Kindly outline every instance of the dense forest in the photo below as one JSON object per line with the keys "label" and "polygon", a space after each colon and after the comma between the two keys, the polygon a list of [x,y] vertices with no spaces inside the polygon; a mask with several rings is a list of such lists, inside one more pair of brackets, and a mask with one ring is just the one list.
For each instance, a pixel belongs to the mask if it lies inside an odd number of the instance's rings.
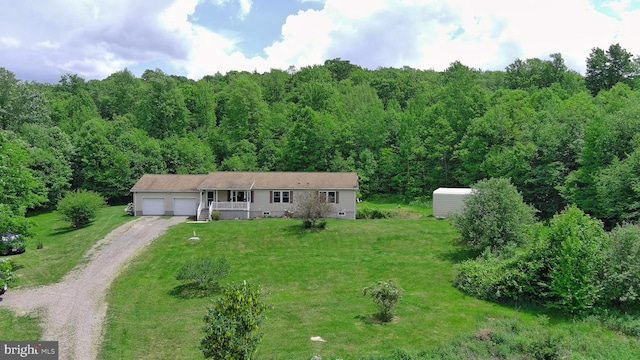
{"label": "dense forest", "polygon": [[126,69],[101,80],[86,80],[74,74],[63,75],[57,84],[20,81],[9,69],[0,68],[0,230],[27,231],[24,216],[29,209],[52,209],[67,190],[82,189],[97,191],[113,203],[127,201],[132,184],[144,173],[205,173],[211,171],[356,171],[360,179],[360,196],[366,198],[375,194],[400,194],[408,199],[429,198],[434,188],[468,186],[484,178],[507,177],[545,220],[571,203],[610,226],[640,218],[640,60],[616,43],[607,49],[594,48],[586,60],[585,76],[567,68],[560,53],[546,58],[517,59],[502,71],[482,71],[454,61],[444,72],[406,68],[364,69],[338,57],[321,65],[260,73],[234,72],[206,76],[196,81],[180,76],[168,75],[158,69],[145,71],[139,78]]}

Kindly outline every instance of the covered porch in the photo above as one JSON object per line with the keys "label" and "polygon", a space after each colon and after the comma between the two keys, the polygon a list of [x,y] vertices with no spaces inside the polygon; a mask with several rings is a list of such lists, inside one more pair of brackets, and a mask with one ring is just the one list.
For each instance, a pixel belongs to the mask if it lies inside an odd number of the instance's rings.
{"label": "covered porch", "polygon": [[200,203],[197,210],[197,221],[207,221],[211,220],[214,211],[220,211],[224,218],[249,218],[253,193],[250,187],[249,189],[206,189],[200,191]]}

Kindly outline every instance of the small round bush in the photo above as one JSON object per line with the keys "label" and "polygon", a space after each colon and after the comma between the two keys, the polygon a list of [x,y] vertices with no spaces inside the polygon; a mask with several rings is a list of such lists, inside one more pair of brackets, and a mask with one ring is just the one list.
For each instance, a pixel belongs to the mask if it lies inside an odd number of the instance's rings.
{"label": "small round bush", "polygon": [[63,219],[70,222],[74,228],[80,228],[89,225],[95,218],[99,209],[105,205],[105,201],[103,197],[92,191],[78,190],[75,192],[68,192],[65,197],[59,201],[57,208],[58,212],[62,215]]}

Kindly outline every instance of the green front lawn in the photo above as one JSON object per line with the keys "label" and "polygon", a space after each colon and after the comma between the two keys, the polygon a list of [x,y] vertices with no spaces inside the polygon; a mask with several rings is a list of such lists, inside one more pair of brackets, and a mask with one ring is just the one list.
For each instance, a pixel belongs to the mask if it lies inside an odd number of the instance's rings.
{"label": "green front lawn", "polygon": [[[29,217],[34,224],[33,232],[34,236],[26,240],[27,252],[7,257],[13,261],[14,271],[17,281],[13,286],[31,286],[49,284],[59,281],[70,270],[83,261],[83,256],[92,245],[104,237],[111,231],[126,222],[135,218],[125,215],[123,206],[114,206],[101,209],[96,220],[88,227],[75,230],[67,223],[61,220],[56,212],[42,214]],[[5,309],[0,309],[0,340],[37,340],[41,338],[41,331],[37,315],[19,316]],[[37,249],[38,242],[42,242],[43,248]]]}
{"label": "green front lawn", "polygon": [[[533,315],[465,296],[451,286],[451,281],[456,273],[453,264],[471,255],[468,251],[453,244],[456,233],[449,223],[428,217],[416,219],[352,220],[330,220],[325,231],[300,231],[300,221],[283,219],[221,221],[204,224],[181,224],[172,228],[132,263],[114,283],[109,298],[108,323],[102,354],[103,359],[144,358],[194,359],[202,356],[198,348],[208,298],[184,298],[178,290],[180,283],[173,278],[176,270],[188,260],[204,256],[226,256],[232,266],[232,282],[250,281],[260,284],[266,293],[265,301],[274,307],[263,325],[265,336],[257,354],[259,359],[309,359],[314,353],[326,358],[352,358],[356,355],[388,354],[397,348],[418,350],[430,348],[454,338],[458,334],[474,329],[479,321],[499,317],[519,318],[528,321]],[[397,318],[390,324],[377,324],[370,317],[376,310],[370,298],[362,296],[362,288],[374,281],[394,279],[406,292],[397,309]],[[321,336],[326,342],[311,342],[311,336]],[[202,240],[189,242],[194,230]]]}
{"label": "green front lawn", "polygon": [[[22,254],[11,256],[15,268],[14,272],[18,279],[17,286],[30,286],[48,284],[58,282],[69,271],[84,260],[83,256],[95,243],[103,238],[110,232],[127,221],[135,219],[125,214],[123,206],[111,206],[100,209],[96,220],[88,226],[80,229],[75,229],[68,223],[61,220],[57,212],[46,213],[30,217],[34,225],[33,230],[33,236],[27,240],[27,251]],[[42,242],[43,248],[37,249],[38,242]]]}

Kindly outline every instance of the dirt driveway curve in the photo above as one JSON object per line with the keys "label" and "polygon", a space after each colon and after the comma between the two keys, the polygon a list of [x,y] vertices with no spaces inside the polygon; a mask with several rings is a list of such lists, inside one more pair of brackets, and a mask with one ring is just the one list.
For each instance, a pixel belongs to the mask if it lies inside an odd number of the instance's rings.
{"label": "dirt driveway curve", "polygon": [[187,217],[175,217],[164,219],[157,217],[141,217],[118,227],[97,243],[85,254],[86,262],[72,270],[58,283],[39,287],[13,290],[9,289],[0,302],[0,307],[8,308],[22,315],[35,312],[43,318],[43,341],[51,340],[59,342],[59,358],[80,360],[95,359],[99,349],[107,307],[106,298],[107,291],[118,272],[127,261],[139,250],[166,231],[168,227],[185,221]]}

